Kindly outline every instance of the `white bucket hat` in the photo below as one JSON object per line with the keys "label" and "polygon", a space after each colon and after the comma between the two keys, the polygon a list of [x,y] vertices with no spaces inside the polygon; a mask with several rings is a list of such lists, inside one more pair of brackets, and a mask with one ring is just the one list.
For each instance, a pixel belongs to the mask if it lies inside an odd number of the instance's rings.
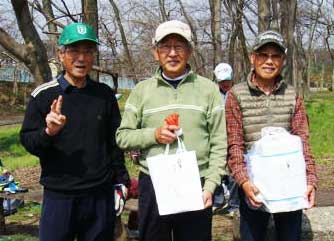
{"label": "white bucket hat", "polygon": [[177,20],[172,20],[170,21],[165,22],[161,24],[160,24],[156,30],[155,35],[152,42],[153,42],[154,45],[161,41],[162,39],[168,35],[172,34],[176,34],[181,36],[186,39],[190,44],[191,42],[191,31],[189,25]]}
{"label": "white bucket hat", "polygon": [[232,80],[233,75],[233,71],[231,66],[229,64],[225,63],[219,63],[215,68],[214,73],[218,82],[220,82],[226,80]]}

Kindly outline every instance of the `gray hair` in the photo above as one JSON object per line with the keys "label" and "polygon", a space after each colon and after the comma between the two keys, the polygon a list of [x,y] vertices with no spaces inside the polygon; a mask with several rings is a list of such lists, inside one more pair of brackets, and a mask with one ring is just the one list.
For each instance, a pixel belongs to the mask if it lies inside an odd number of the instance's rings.
{"label": "gray hair", "polygon": [[59,44],[58,49],[60,52],[64,52],[66,50],[66,46],[64,45],[60,45]]}

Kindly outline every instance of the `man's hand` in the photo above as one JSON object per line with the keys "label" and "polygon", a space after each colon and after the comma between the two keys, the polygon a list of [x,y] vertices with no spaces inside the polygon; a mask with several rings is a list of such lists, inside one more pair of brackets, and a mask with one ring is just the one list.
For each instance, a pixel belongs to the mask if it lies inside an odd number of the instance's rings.
{"label": "man's hand", "polygon": [[63,97],[61,95],[56,99],[54,100],[51,106],[51,110],[50,111],[46,117],[46,132],[49,136],[53,136],[59,133],[59,132],[64,126],[66,122],[66,118],[65,116],[61,114],[61,110],[63,101]]}
{"label": "man's hand", "polygon": [[165,125],[160,127],[155,130],[155,138],[158,143],[163,144],[170,144],[174,142],[177,138],[176,134],[174,132],[179,129],[179,126],[173,125]]}
{"label": "man's hand", "polygon": [[203,198],[204,208],[208,208],[212,206],[213,202],[212,197],[213,196],[211,192],[204,190],[203,193]]}
{"label": "man's hand", "polygon": [[258,208],[262,206],[262,202],[259,202],[256,197],[256,193],[257,195],[259,192],[258,188],[252,183],[250,181],[246,181],[246,182],[242,184],[242,188],[247,198],[251,205],[255,207],[256,208]]}
{"label": "man's hand", "polygon": [[309,203],[309,207],[307,208],[309,209],[315,206],[315,187],[312,185],[308,185],[307,188],[307,190],[305,194],[307,198]]}

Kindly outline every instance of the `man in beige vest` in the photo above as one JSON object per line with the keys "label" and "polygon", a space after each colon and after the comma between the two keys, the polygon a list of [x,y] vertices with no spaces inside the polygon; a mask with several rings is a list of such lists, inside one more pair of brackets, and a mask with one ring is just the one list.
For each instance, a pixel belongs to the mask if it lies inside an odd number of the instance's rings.
{"label": "man in beige vest", "polygon": [[[311,154],[308,138],[309,132],[307,118],[302,98],[296,94],[294,88],[286,83],[281,75],[286,56],[286,49],[284,41],[281,35],[274,31],[265,31],[257,36],[251,57],[251,61],[253,68],[246,81],[234,86],[227,97],[226,108],[227,129],[228,137],[228,164],[233,176],[240,187],[240,213],[241,217],[240,224],[241,241],[259,241],[264,240],[267,225],[271,214],[257,209],[263,204],[255,197],[259,192],[258,188],[251,182],[247,173],[244,156],[250,148],[254,142],[261,138],[261,128],[271,126],[282,127],[292,134],[300,137],[303,145],[303,152],[306,164],[307,184],[307,190],[306,195],[308,199],[310,209],[314,204],[315,199],[316,173],[314,160]],[[279,241],[300,241],[302,214],[302,210],[273,214],[277,233],[277,237]]]}

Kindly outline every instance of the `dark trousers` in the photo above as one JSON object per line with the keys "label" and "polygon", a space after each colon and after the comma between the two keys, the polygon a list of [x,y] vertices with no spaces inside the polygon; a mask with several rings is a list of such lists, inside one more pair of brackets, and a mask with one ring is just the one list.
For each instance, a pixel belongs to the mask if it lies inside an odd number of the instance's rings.
{"label": "dark trousers", "polygon": [[272,214],[265,212],[257,210],[250,209],[245,201],[244,195],[241,190],[240,201],[240,227],[241,241],[264,241],[267,231],[270,216],[273,215],[275,225],[275,229],[278,241],[299,241],[301,236],[302,210]]}
{"label": "dark trousers", "polygon": [[170,215],[160,216],[158,210],[155,194],[150,176],[140,172],[139,179],[139,231],[140,241],[211,241],[212,211],[211,207],[203,210]]}
{"label": "dark trousers", "polygon": [[77,197],[61,195],[54,195],[56,193],[44,190],[42,209],[40,224],[40,241],[72,241],[76,239],[78,241],[113,241],[115,216],[114,205],[114,192],[112,188],[108,190],[102,191],[85,196]]}

